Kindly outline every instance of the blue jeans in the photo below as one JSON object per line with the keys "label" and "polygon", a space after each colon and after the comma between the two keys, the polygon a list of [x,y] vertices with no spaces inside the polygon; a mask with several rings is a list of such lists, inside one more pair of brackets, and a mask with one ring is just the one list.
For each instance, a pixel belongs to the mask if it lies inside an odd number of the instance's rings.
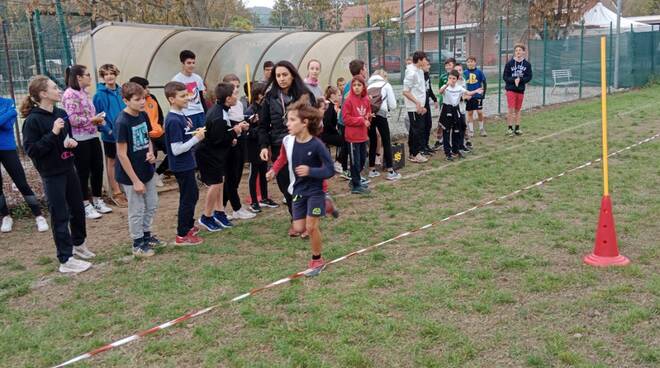
{"label": "blue jeans", "polygon": [[191,121],[193,123],[194,129],[200,128],[205,126],[205,114],[203,111],[202,113],[198,113],[193,115],[187,116]]}
{"label": "blue jeans", "polygon": [[350,148],[351,166],[350,170],[351,172],[351,183],[353,188],[359,187],[361,184],[361,172],[364,167],[366,161],[367,149],[367,142],[361,142],[359,143],[349,143]]}

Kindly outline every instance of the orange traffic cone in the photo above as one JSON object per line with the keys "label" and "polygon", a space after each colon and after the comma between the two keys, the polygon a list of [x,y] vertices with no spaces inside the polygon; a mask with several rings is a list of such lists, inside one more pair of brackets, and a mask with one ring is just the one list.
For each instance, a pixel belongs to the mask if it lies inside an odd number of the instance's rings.
{"label": "orange traffic cone", "polygon": [[614,220],[612,212],[612,206],[610,197],[606,194],[602,199],[599,219],[594,249],[592,253],[583,258],[584,263],[594,266],[606,267],[607,266],[623,266],[629,264],[630,260],[623,255],[619,254]]}

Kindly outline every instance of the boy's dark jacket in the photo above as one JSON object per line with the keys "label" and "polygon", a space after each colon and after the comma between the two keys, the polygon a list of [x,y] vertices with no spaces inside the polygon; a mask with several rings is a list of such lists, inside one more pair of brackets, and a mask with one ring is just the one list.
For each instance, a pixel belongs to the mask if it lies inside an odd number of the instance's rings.
{"label": "boy's dark jacket", "polygon": [[[513,58],[506,63],[503,73],[503,78],[505,82],[505,90],[520,93],[524,93],[526,84],[530,82],[532,78],[532,65],[525,59],[519,62]],[[520,81],[518,86],[515,85],[515,79],[520,76]]]}

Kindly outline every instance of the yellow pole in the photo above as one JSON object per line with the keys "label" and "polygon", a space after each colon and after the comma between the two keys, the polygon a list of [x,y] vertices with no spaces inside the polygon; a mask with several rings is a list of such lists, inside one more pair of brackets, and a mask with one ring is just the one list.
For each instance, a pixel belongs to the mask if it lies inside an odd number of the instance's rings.
{"label": "yellow pole", "polygon": [[246,71],[246,76],[247,90],[248,104],[250,104],[252,100],[251,97],[251,92],[250,73],[250,68],[249,64],[247,64],[245,65]]}
{"label": "yellow pole", "polygon": [[602,125],[602,151],[603,173],[604,196],[609,196],[608,170],[608,154],[607,131],[607,88],[606,65],[606,36],[602,36],[601,39],[601,103]]}

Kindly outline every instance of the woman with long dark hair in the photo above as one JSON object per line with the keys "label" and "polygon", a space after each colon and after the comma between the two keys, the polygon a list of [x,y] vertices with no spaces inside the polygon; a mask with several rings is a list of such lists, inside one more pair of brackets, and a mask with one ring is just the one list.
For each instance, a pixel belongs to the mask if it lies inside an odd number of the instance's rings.
{"label": "woman with long dark hair", "polygon": [[[258,130],[261,159],[267,162],[270,158],[274,162],[279,155],[283,139],[288,133],[286,115],[288,106],[305,94],[309,95],[310,103],[314,105],[316,101],[314,95],[309,91],[295,66],[287,61],[279,61],[275,66],[268,84],[270,88],[263,101],[259,115],[259,125]],[[277,176],[278,188],[285,198],[290,215],[292,198],[287,189],[290,183],[289,175],[286,170],[281,170]],[[300,235],[291,228],[289,232],[290,237]]]}
{"label": "woman with long dark hair", "polygon": [[73,150],[77,147],[77,143],[71,136],[71,125],[65,111],[54,105],[61,100],[61,92],[55,83],[46,76],[39,75],[32,79],[28,87],[29,94],[21,104],[20,111],[25,120],[22,128],[24,149],[33,162],[42,179],[50,213],[53,236],[57,250],[57,257],[60,263],[59,271],[78,273],[91,268],[91,263],[73,258],[74,255],[84,259],[89,259],[95,256],[85,245],[86,233],[86,222],[82,194],[78,177],[74,167]]}
{"label": "woman with long dark hair", "polygon": [[[62,97],[62,106],[69,118],[72,138],[79,143],[74,150],[74,161],[80,182],[85,208],[85,214],[88,219],[98,219],[103,215],[113,211],[102,200],[103,174],[103,154],[97,126],[104,124],[104,116],[98,115],[89,95],[86,90],[92,83],[91,76],[84,65],[74,65],[66,69],[65,78],[67,88]],[[91,194],[90,191],[90,180],[91,182]]]}

